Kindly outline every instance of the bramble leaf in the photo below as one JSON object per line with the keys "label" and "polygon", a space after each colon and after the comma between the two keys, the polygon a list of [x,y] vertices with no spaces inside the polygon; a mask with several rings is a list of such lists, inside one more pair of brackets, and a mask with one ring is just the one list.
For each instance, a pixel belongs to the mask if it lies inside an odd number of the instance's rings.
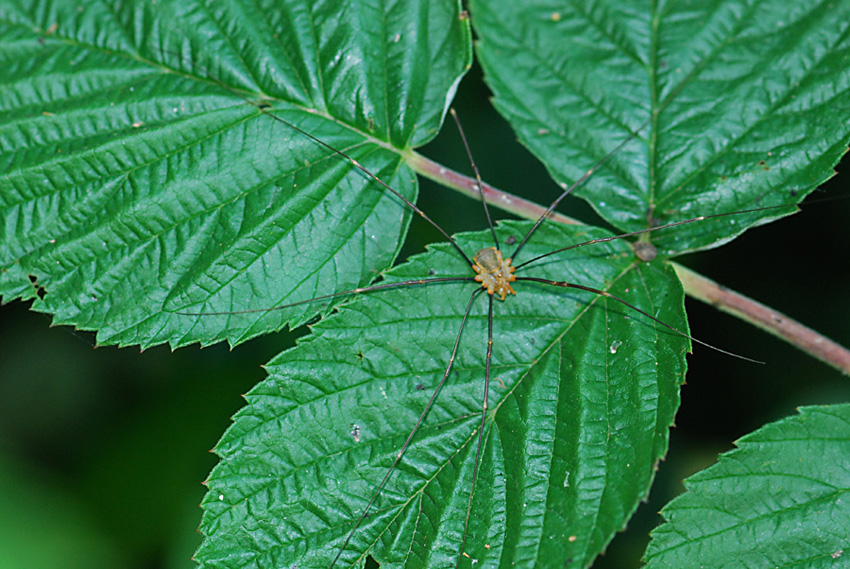
{"label": "bramble leaf", "polygon": [[[658,460],[664,455],[684,373],[688,340],[608,297],[529,282],[515,282],[516,296],[494,304],[494,345],[485,438],[466,553],[481,565],[560,566],[567,557],[583,567],[591,562],[647,492]],[[445,372],[470,294],[482,287],[469,280],[367,292],[312,328],[312,334],[268,364],[269,378],[246,396],[248,402],[215,450],[222,460],[210,476],[201,530],[208,536],[197,556],[204,567],[219,567],[238,557],[240,566],[329,567]],[[411,447],[337,564],[349,568],[371,555],[384,567],[453,567],[459,553],[481,416],[487,333],[487,294],[476,298],[452,371]],[[682,288],[669,265],[638,262],[625,242],[620,241],[562,253],[517,274],[569,281],[602,288],[685,331]],[[392,270],[388,282],[420,277],[468,277],[469,270],[444,243]],[[603,236],[601,230],[546,225],[522,253],[527,259],[566,244]],[[489,245],[489,232],[459,235],[461,247],[473,251]],[[511,222],[499,226],[502,243],[525,234],[532,224]]]}
{"label": "bramble leaf", "polygon": [[202,2],[79,3],[57,0],[48,4],[21,2],[0,7],[2,47],[0,123],[0,212],[4,229],[0,252],[0,292],[5,300],[34,297],[30,276],[46,291],[33,308],[55,314],[54,322],[97,331],[99,343],[131,344],[236,342],[309,319],[322,307],[303,305],[293,310],[197,318],[178,314],[243,310],[297,301],[364,285],[393,262],[406,232],[411,212],[401,201],[322,145],[268,116],[270,112],[355,158],[407,198],[416,199],[416,178],[404,164],[402,153],[431,139],[441,124],[455,85],[470,63],[469,23],[459,16],[459,5],[421,0],[387,5],[370,1],[321,3],[309,8],[301,2],[223,2],[211,7]]}
{"label": "bramble leaf", "polygon": [[[575,190],[610,224],[625,232],[695,217],[798,202],[834,174],[833,169],[850,142],[846,120],[838,119],[850,106],[850,4],[798,2],[792,7],[782,0],[753,3],[739,0],[661,3],[612,1],[558,5],[547,2],[512,2],[508,0],[473,0],[471,8],[478,37],[477,55],[495,95],[494,104],[517,132],[521,141],[545,164],[554,179],[568,186],[634,132],[636,137],[602,165],[585,185]],[[719,219],[654,233],[651,239],[665,256],[723,244],[745,230],[794,211],[793,207]]]}
{"label": "bramble leaf", "polygon": [[661,513],[667,522],[654,531],[646,555],[647,569],[678,568],[718,568],[736,565],[755,569],[798,566],[815,567],[838,567],[846,564],[850,531],[850,404],[800,408],[799,414],[765,426],[739,440],[736,449],[720,456],[718,463],[686,480],[686,493],[669,503]]}

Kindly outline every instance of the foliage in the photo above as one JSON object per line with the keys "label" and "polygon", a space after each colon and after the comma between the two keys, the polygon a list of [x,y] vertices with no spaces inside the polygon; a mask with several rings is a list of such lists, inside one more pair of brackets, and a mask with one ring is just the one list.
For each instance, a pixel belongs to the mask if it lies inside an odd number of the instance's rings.
{"label": "foliage", "polygon": [[846,529],[850,524],[849,491],[850,406],[845,404],[829,407],[806,407],[800,409],[800,414],[768,425],[741,439],[737,449],[721,456],[717,464],[685,481],[688,492],[670,503],[663,512],[667,522],[655,531],[647,555],[648,569],[702,567],[708,558],[715,567],[744,564],[753,568],[801,565],[809,567],[835,567],[846,554]]}
{"label": "foliage", "polygon": [[[332,312],[345,298],[281,310],[198,316],[199,312],[251,311],[364,286],[380,272],[385,282],[434,277],[469,277],[469,268],[445,243],[389,271],[412,218],[410,208],[347,161],[290,125],[353,157],[411,201],[418,191],[409,163],[415,149],[437,133],[459,79],[470,64],[470,32],[457,4],[423,1],[389,4],[365,2],[197,5],[183,2],[94,4],[52,3],[49,10],[21,3],[1,8],[7,60],[4,76],[0,203],[4,219],[0,280],[3,299],[29,298],[57,322],[97,331],[99,343],[178,346],[227,340],[234,343]],[[728,2],[644,6],[615,2],[560,13],[540,4],[472,3],[480,60],[498,108],[558,182],[568,185],[620,144],[627,142],[577,191],[617,230],[632,231],[692,217],[797,202],[827,178],[848,143],[848,126],[834,116],[848,107],[847,15],[840,6]],[[467,552],[483,564],[555,565],[592,563],[646,495],[658,461],[664,456],[685,370],[687,340],[608,297],[517,282],[518,296],[495,306],[493,377]],[[198,560],[205,566],[329,566],[446,369],[473,283],[455,282],[363,294],[313,326],[309,337],[265,366],[270,376],[248,393],[246,405],[215,450],[222,460],[210,476]],[[372,556],[384,565],[451,566],[458,554],[477,445],[488,309],[481,298],[473,307],[451,375],[414,443],[343,555],[346,565]],[[652,264],[638,261],[625,241],[566,251],[529,266],[523,274],[593,286],[615,295],[684,332],[683,290],[665,260],[682,253],[715,246],[789,211],[773,209],[710,220],[648,235],[661,254]],[[542,225],[515,264],[569,244],[611,235],[603,229]],[[506,221],[497,228],[501,243],[522,239],[532,225]],[[456,237],[468,255],[491,243],[487,232]]]}

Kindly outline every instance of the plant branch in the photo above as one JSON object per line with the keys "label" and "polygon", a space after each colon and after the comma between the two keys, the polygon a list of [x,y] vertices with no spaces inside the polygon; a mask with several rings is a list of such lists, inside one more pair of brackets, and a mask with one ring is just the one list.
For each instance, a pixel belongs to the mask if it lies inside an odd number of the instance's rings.
{"label": "plant branch", "polygon": [[[407,164],[422,176],[442,185],[458,191],[462,194],[476,200],[480,199],[477,180],[454,171],[415,152],[405,154]],[[547,208],[499,189],[489,184],[482,182],[481,187],[488,204],[525,219],[536,220],[545,213]],[[563,224],[580,224],[582,222],[556,212],[549,214],[549,219]]]}
{"label": "plant branch", "polygon": [[[850,350],[779,312],[713,281],[676,263],[671,263],[684,286],[686,294],[753,325],[792,344],[808,354],[850,376]],[[417,153],[412,152],[407,155],[407,163],[419,174],[442,185],[456,190],[473,199],[479,199],[477,179],[460,174]],[[505,211],[523,218],[535,220],[545,213],[546,208],[482,182],[481,188],[488,203]],[[576,219],[554,212],[549,217],[554,221],[567,224],[580,224]]]}
{"label": "plant branch", "polygon": [[671,263],[682,282],[687,294],[716,308],[750,323],[759,328],[790,343],[812,356],[842,372],[846,375],[850,375],[850,350],[779,312],[739,293],[722,286],[707,278],[676,263]]}

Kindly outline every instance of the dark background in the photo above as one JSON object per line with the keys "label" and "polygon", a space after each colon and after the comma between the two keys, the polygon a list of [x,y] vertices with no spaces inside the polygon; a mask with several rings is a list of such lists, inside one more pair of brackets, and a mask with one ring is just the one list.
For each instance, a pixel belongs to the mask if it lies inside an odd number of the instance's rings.
{"label": "dark background", "polygon": [[[265,376],[259,366],[293,341],[293,334],[283,333],[252,341],[231,351],[225,346],[182,349],[174,353],[162,346],[140,353],[137,348],[94,347],[93,335],[50,326],[50,317],[29,311],[27,304],[15,301],[0,308],[0,496],[0,568],[191,568],[190,556],[201,539],[196,531],[200,518],[201,483],[216,461],[210,450],[242,404],[241,395]],[[768,363],[759,367],[695,347],[667,462],[663,463],[649,500],[594,567],[637,568],[650,529],[658,522],[657,510],[682,490],[681,479],[713,462],[734,440],[767,422],[793,414],[798,405],[850,401],[848,378],[760,331],[692,300],[688,302],[692,333],[700,339]],[[850,345],[850,303],[848,271],[850,256],[850,199],[809,205],[794,217],[754,230],[719,250],[690,256],[682,262],[717,281],[780,310],[846,345]],[[559,191],[542,168],[521,146],[487,102],[488,93],[474,71],[463,83],[456,106],[485,181],[542,203]],[[447,189],[423,182],[420,206],[450,232],[484,228],[477,205]],[[467,173],[470,168],[455,128],[450,124],[423,154]],[[415,220],[405,257],[440,237]],[[559,208],[570,216],[596,223],[590,208],[575,200]],[[833,178],[817,196],[847,196],[848,176]]]}

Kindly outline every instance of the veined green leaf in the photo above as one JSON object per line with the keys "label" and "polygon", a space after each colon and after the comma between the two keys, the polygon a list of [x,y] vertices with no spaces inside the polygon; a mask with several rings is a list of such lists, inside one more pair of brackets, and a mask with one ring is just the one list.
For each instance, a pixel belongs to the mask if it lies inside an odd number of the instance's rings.
{"label": "veined green leaf", "polygon": [[174,313],[242,310],[297,301],[364,285],[392,263],[405,236],[411,212],[400,200],[317,142],[271,119],[249,100],[349,155],[413,201],[417,182],[400,155],[430,139],[439,128],[457,81],[470,64],[469,31],[456,3],[419,0],[386,5],[370,1],[308,4],[297,2],[105,2],[99,3],[51,2],[48,9],[35,2],[6,3],[0,10],[5,64],[0,71],[0,168],[4,173],[0,195],[4,232],[0,250],[0,293],[6,299],[32,296],[31,274],[48,293],[34,308],[55,314],[55,322],[97,331],[100,343],[140,344],[238,341],[311,318],[318,307],[305,304],[296,310],[195,319]]}
{"label": "veined green leaf", "polygon": [[[473,23],[480,38],[477,54],[495,96],[494,104],[517,132],[521,141],[545,164],[554,179],[568,186],[631,132],[637,131],[644,144],[630,144],[608,160],[576,194],[585,199],[604,219],[622,231],[634,231],[687,218],[795,202],[829,178],[848,144],[847,121],[836,117],[850,107],[850,53],[847,36],[850,5],[816,1],[803,2],[728,0],[689,2],[578,2],[559,4],[545,1],[473,0]],[[652,240],[666,256],[723,244],[747,229],[789,212],[771,210],[696,224],[653,235]]]}
{"label": "veined green leaf", "polygon": [[[657,461],[664,455],[690,342],[609,298],[534,283],[516,282],[517,296],[495,305],[494,347],[485,440],[466,553],[482,565],[542,566],[551,560],[572,558],[581,566],[589,564],[647,491]],[[202,530],[208,537],[198,555],[204,567],[219,567],[238,557],[237,566],[328,567],[444,374],[467,302],[478,283],[460,282],[401,288],[363,296],[312,328],[312,335],[268,364],[270,378],[246,396],[248,404],[215,450],[223,460],[210,476]],[[339,562],[345,568],[371,555],[384,567],[452,567],[459,553],[481,413],[487,334],[487,295],[481,295],[472,310],[452,372],[414,443]],[[664,262],[640,263],[623,241],[598,246],[590,254],[573,249],[517,273],[602,287],[680,330],[686,330],[681,285]],[[388,274],[390,282],[422,276],[468,276],[469,270],[447,245],[438,245]],[[606,235],[598,230],[546,225],[522,254],[527,259],[566,244]],[[465,251],[489,246],[488,232],[458,236]],[[501,241],[527,233],[530,223],[502,223]]]}
{"label": "veined green leaf", "polygon": [[684,481],[687,492],[667,505],[662,512],[667,522],[655,531],[646,555],[648,569],[674,568],[678,569],[747,566],[755,569],[781,567],[845,567],[848,554],[847,537],[850,532],[850,404],[827,407],[803,407],[798,415],[765,426],[737,442],[738,449],[720,456],[718,463]]}

